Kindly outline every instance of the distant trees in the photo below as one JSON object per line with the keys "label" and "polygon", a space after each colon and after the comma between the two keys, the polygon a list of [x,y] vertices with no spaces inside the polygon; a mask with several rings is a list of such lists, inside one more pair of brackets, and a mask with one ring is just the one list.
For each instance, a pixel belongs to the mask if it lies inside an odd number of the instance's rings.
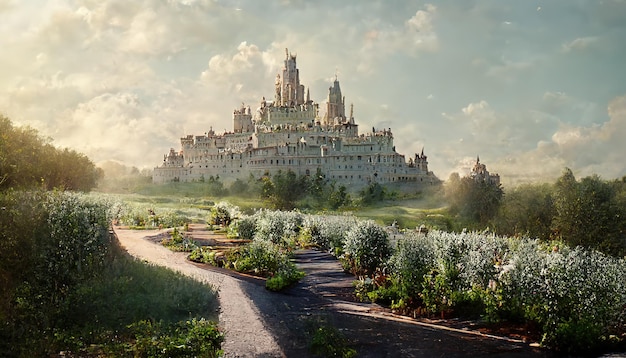
{"label": "distant trees", "polygon": [[552,184],[524,184],[508,190],[504,198],[499,212],[493,223],[497,229],[498,233],[511,236],[521,234],[529,237],[547,239],[551,237],[552,231],[552,219],[554,215],[554,202],[552,190]]}
{"label": "distant trees", "polygon": [[334,182],[330,182],[318,169],[314,176],[304,175],[299,176],[290,170],[286,171],[280,170],[272,176],[266,175],[260,180],[261,184],[261,197],[269,201],[273,209],[290,210],[296,207],[299,201],[307,199],[308,204],[320,208],[324,208],[335,210],[350,203],[351,198],[345,186],[341,185],[337,186]]}
{"label": "distant trees", "polygon": [[595,174],[577,181],[570,168],[565,168],[561,176],[552,184],[525,184],[509,191],[503,201],[499,212],[492,222],[499,234],[527,236],[544,240],[560,240],[572,246],[580,246],[596,249],[606,253],[619,256],[626,253],[626,180],[605,181]]}
{"label": "distant trees", "polygon": [[36,130],[28,127],[14,127],[7,117],[0,115],[0,191],[9,188],[25,188],[40,187],[47,190],[57,188],[80,191],[88,191],[95,187],[98,179],[102,176],[102,172],[86,156],[71,149],[59,149],[50,144],[48,139],[40,136]]}

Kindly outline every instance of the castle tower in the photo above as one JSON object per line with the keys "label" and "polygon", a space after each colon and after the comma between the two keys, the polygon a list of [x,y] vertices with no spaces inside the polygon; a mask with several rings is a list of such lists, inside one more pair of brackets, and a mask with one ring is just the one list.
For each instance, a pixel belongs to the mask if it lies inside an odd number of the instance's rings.
{"label": "castle tower", "polygon": [[326,114],[324,120],[325,124],[329,124],[334,123],[334,118],[339,118],[342,123],[345,118],[345,99],[342,95],[338,79],[336,77],[332,87],[329,87],[329,92],[327,102],[327,109]]}
{"label": "castle tower", "polygon": [[[304,86],[300,84],[299,75],[299,71],[296,64],[296,56],[289,53],[287,48],[286,51],[286,57],[284,63],[281,85],[280,89],[281,91],[280,98],[275,102],[281,106],[294,106],[304,104]],[[277,77],[277,82],[280,80]]]}
{"label": "castle tower", "polygon": [[251,132],[254,128],[252,120],[252,116],[250,107],[248,105],[247,107],[242,103],[241,108],[233,110],[233,128],[235,133],[240,133]]}

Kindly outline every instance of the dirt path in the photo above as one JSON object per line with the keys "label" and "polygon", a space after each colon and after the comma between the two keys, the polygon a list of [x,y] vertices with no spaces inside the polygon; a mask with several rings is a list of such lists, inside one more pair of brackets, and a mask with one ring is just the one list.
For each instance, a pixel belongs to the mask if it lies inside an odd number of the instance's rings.
{"label": "dirt path", "polygon": [[126,230],[115,226],[114,230],[121,244],[132,256],[182,273],[212,286],[218,291],[220,308],[219,321],[220,327],[225,333],[225,341],[222,347],[225,353],[225,357],[285,357],[281,349],[274,337],[265,327],[258,311],[242,288],[242,281],[221,273],[203,269],[186,260],[187,253],[175,253],[151,240],[163,235],[164,231],[155,230],[149,231],[142,231]]}
{"label": "dirt path", "polygon": [[472,356],[507,357],[550,357],[549,353],[521,342],[500,337],[490,337],[464,327],[455,328],[438,323],[399,317],[376,305],[354,302],[351,285],[353,278],[342,271],[338,262],[328,254],[310,250],[297,252],[295,263],[308,274],[300,283],[282,293],[273,293],[264,289],[264,281],[223,270],[194,264],[185,259],[186,254],[173,252],[153,242],[163,231],[133,231],[114,228],[122,245],[134,256],[176,270],[210,284],[219,290],[220,313],[219,318],[221,328],[225,333],[224,351],[226,357],[309,357],[310,328],[320,322],[335,327],[346,336],[351,346],[357,350],[359,357],[431,357],[435,356],[456,357]]}

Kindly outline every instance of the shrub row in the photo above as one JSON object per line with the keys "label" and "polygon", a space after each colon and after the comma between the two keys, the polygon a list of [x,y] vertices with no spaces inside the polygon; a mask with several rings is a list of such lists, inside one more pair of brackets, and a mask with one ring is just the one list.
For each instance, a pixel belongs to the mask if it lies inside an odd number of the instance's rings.
{"label": "shrub row", "polygon": [[581,248],[571,248],[561,243],[546,244],[532,239],[499,237],[489,233],[450,233],[435,231],[425,234],[411,232],[395,235],[392,245],[385,229],[370,221],[361,221],[349,216],[306,215],[296,212],[282,212],[262,211],[250,217],[244,217],[236,223],[245,233],[242,237],[266,240],[282,247],[290,247],[294,242],[307,243],[336,254],[345,269],[360,278],[355,283],[355,292],[359,297],[389,305],[399,312],[415,315],[460,316],[538,327],[542,345],[563,351],[583,352],[626,343],[626,261]]}
{"label": "shrub row", "polygon": [[553,349],[577,352],[590,351],[626,340],[626,260],[609,257],[599,252],[559,245],[546,246],[535,240],[504,238],[486,234],[474,233],[457,234],[434,231],[427,235],[411,234],[398,241],[392,255],[379,271],[384,273],[361,280],[357,287],[361,297],[388,304],[401,312],[417,314],[450,314],[473,317],[482,317],[490,321],[509,321],[539,326],[542,335],[540,343]]}

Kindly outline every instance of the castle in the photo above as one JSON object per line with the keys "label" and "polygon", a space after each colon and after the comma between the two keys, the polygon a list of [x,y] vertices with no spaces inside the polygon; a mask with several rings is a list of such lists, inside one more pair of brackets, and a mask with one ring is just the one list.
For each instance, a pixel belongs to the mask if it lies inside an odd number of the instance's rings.
{"label": "castle", "polygon": [[492,185],[496,186],[500,186],[500,178],[499,174],[495,173],[490,173],[487,169],[485,164],[480,163],[480,159],[478,155],[476,162],[470,173],[470,178],[477,182],[483,182]]}
{"label": "castle", "polygon": [[205,135],[181,137],[181,151],[176,151],[172,148],[164,157],[162,164],[153,170],[153,183],[201,181],[210,177],[218,177],[225,183],[231,183],[237,179],[247,180],[251,175],[256,178],[290,170],[299,176],[316,174],[319,169],[327,179],[354,190],[374,183],[391,184],[410,189],[427,184],[439,183],[439,179],[428,169],[427,156],[422,152],[405,161],[405,156],[396,152],[391,129],[377,130],[373,127],[371,133],[359,134],[353,115],[353,105],[346,114],[345,101],[337,77],[329,89],[325,114],[320,118],[319,104],[312,101],[308,90],[301,84],[295,56],[287,51],[282,75],[276,75],[274,100],[262,99],[258,108],[253,112],[250,107],[243,105],[233,111],[233,131],[217,135],[211,128]]}

